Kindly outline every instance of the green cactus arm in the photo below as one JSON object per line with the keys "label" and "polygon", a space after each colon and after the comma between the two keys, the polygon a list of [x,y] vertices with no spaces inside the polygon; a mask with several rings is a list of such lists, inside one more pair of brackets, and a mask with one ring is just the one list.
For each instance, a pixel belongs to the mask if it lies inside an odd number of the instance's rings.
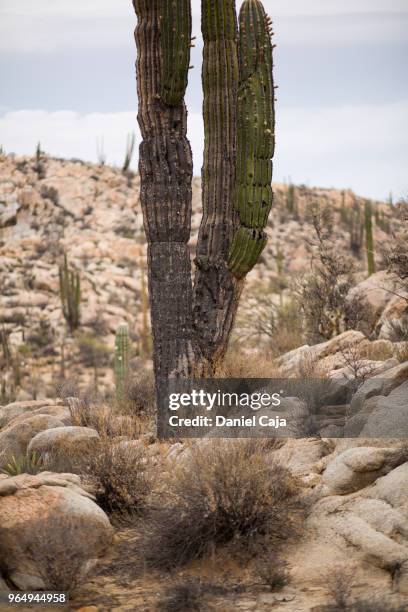
{"label": "green cactus arm", "polygon": [[160,39],[162,63],[161,78],[161,88],[160,95],[166,105],[177,106],[183,99],[187,85],[190,60],[191,34],[192,21],[190,0],[160,0],[159,6],[160,14]]}
{"label": "green cactus arm", "polygon": [[275,129],[273,67],[271,32],[271,22],[259,0],[245,0],[241,8],[239,19],[239,39],[238,50],[240,74],[240,82],[237,104],[237,155],[234,206],[238,213],[241,227],[235,235],[229,255],[229,268],[239,279],[243,274],[243,270],[249,271],[257,262],[255,254],[259,255],[265,245],[265,241],[263,232],[255,238],[251,238],[251,232],[242,232],[242,228],[262,230],[266,226],[273,199],[272,184],[272,160],[275,142],[274,133]]}
{"label": "green cactus arm", "polygon": [[235,235],[229,253],[229,264],[231,272],[238,278],[243,278],[256,264],[262,251],[266,245],[267,241],[266,235],[262,230],[249,228],[241,226]]}

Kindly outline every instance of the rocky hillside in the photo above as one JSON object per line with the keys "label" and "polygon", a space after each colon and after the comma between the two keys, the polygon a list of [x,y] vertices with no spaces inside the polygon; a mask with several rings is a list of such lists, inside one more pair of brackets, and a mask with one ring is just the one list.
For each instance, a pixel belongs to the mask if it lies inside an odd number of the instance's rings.
{"label": "rocky hillside", "polygon": [[[109,388],[112,378],[110,360],[113,350],[115,332],[119,323],[128,322],[135,355],[147,356],[150,344],[146,296],[145,243],[139,199],[139,178],[137,174],[123,173],[116,168],[88,164],[78,160],[59,160],[41,154],[34,158],[0,157],[0,329],[11,350],[18,353],[17,376],[28,383],[21,399],[48,392],[67,365],[72,376],[81,384],[88,382],[95,368],[92,355],[98,353],[98,385]],[[310,259],[308,245],[314,233],[307,219],[307,209],[313,203],[328,206],[333,213],[332,220],[337,250],[352,254],[363,277],[366,266],[363,233],[365,201],[351,192],[277,184],[275,188],[275,205],[268,226],[270,240],[260,263],[249,275],[243,298],[243,311],[255,292],[273,292],[281,285],[288,287],[288,279],[309,269]],[[81,324],[76,341],[68,334],[62,312],[59,291],[58,268],[66,252],[69,264],[79,272],[81,281]],[[373,203],[374,243],[379,245],[386,241],[393,223],[391,206],[381,203]],[[191,249],[193,254],[200,218],[201,180],[195,177],[193,189],[193,210]],[[380,266],[381,254],[376,251],[375,256]],[[239,325],[235,336],[240,335]]]}

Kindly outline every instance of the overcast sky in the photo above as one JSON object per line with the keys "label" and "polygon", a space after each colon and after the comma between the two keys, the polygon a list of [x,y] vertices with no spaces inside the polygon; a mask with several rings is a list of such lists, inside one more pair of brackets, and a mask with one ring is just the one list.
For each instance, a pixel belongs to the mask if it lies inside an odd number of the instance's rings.
{"label": "overcast sky", "polygon": [[[381,199],[387,197],[391,190],[396,198],[408,192],[408,78],[406,64],[408,53],[408,0],[265,0],[264,6],[274,20],[275,40],[275,79],[277,86],[277,145],[274,163],[274,179],[281,181],[291,176],[293,182],[353,189],[361,195]],[[127,133],[137,129],[133,31],[136,20],[130,0],[0,0],[0,74],[2,94],[0,100],[0,144],[9,152],[32,153],[39,140],[46,151],[55,155],[96,160],[96,140],[103,136],[108,162],[120,164],[123,159]],[[202,137],[200,67],[202,47],[200,37],[200,0],[193,0],[194,34],[199,38],[193,55],[187,99],[189,110],[189,134],[194,152],[195,172],[199,175],[202,158]]]}

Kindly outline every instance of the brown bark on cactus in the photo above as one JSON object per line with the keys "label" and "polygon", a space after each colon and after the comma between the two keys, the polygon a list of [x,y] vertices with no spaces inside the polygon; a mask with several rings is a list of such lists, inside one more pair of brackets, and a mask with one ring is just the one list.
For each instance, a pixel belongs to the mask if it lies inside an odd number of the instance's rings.
{"label": "brown bark on cactus", "polygon": [[202,354],[211,370],[225,353],[235,317],[244,281],[236,279],[230,271],[227,264],[230,243],[239,222],[233,203],[235,179],[236,135],[236,110],[238,81],[237,24],[234,0],[202,0],[202,30],[204,43],[202,76],[204,97],[203,108],[205,141],[202,177],[203,215],[200,227],[195,264],[197,268],[194,287],[194,325]]}
{"label": "brown bark on cactus", "polygon": [[136,65],[138,98],[139,102],[138,119],[143,140],[140,146],[139,168],[141,177],[141,200],[145,231],[148,244],[148,274],[154,354],[154,370],[157,381],[179,376],[190,376],[194,365],[194,352],[192,344],[192,299],[191,266],[188,244],[191,221],[191,202],[192,158],[190,145],[186,137],[187,123],[187,112],[183,101],[174,106],[165,105],[159,96],[161,68],[159,29],[159,0],[132,0],[138,19],[135,35],[138,55]]}

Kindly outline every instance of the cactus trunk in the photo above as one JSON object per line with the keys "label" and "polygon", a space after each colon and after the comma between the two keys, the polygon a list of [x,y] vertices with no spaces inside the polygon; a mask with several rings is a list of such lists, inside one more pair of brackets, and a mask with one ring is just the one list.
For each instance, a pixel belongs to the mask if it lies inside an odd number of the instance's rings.
{"label": "cactus trunk", "polygon": [[243,284],[229,271],[227,259],[231,241],[239,222],[238,216],[234,209],[234,196],[236,149],[236,111],[238,76],[237,31],[235,4],[234,0],[202,0],[202,31],[204,42],[202,76],[204,100],[203,107],[205,140],[204,145],[204,159],[202,175],[202,195],[203,215],[200,227],[196,257],[196,272],[194,292],[194,322],[198,342],[210,368],[221,358],[225,352],[235,316]]}
{"label": "cactus trunk", "polygon": [[[191,268],[188,244],[191,220],[191,200],[192,158],[190,146],[186,136],[187,114],[182,95],[178,103],[170,105],[161,97],[162,85],[162,53],[159,29],[161,16],[166,3],[162,0],[132,0],[139,21],[135,33],[138,55],[136,67],[139,105],[138,120],[143,140],[140,146],[139,165],[141,180],[141,199],[145,231],[148,243],[148,276],[153,340],[154,344],[154,367],[156,380],[165,379],[172,376],[186,376],[192,371],[193,353],[191,345],[192,327],[192,301]],[[184,43],[189,46],[190,40]]]}

